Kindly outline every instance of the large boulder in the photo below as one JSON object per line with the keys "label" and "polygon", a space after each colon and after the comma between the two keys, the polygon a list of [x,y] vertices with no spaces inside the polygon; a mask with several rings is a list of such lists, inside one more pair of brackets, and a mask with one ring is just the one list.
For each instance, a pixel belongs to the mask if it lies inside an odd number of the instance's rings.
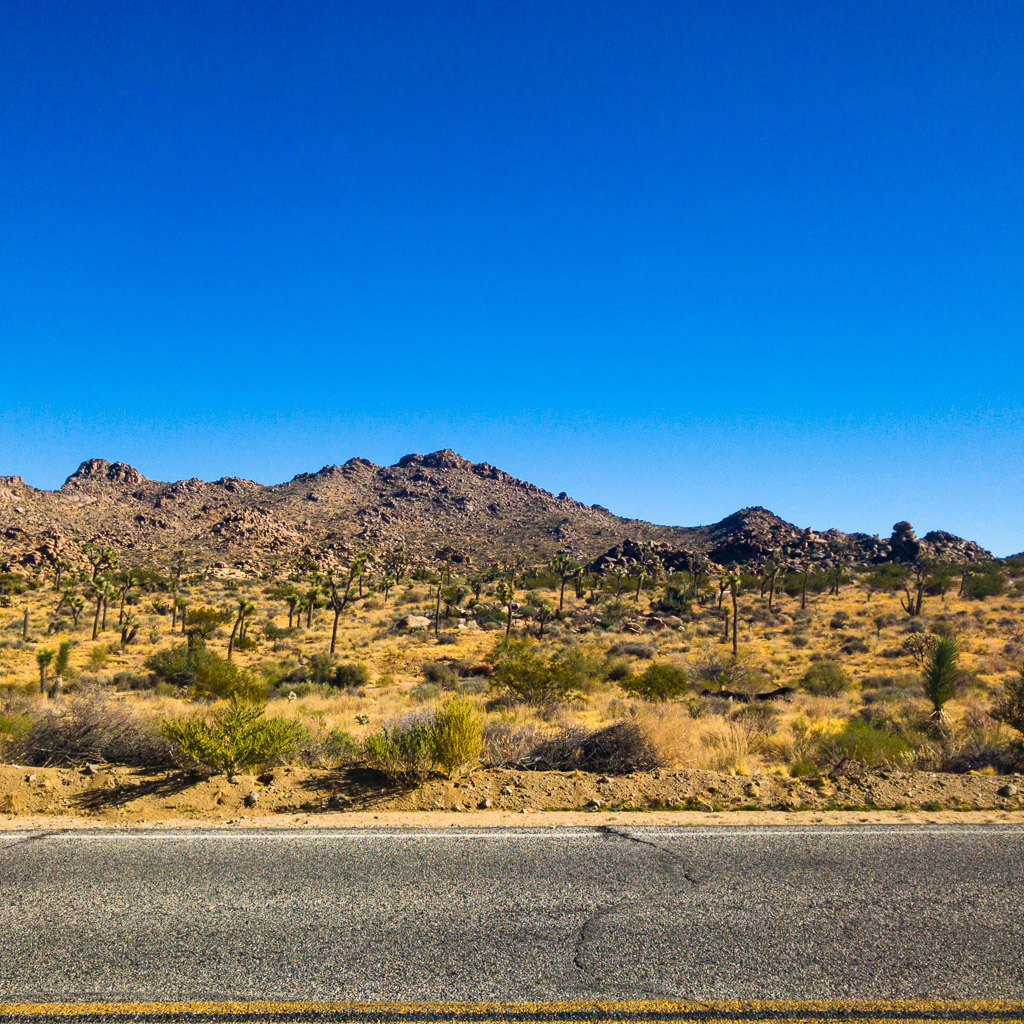
{"label": "large boulder", "polygon": [[399,620],[395,625],[395,629],[404,631],[423,630],[429,629],[431,624],[430,619],[424,616],[414,615],[409,615]]}

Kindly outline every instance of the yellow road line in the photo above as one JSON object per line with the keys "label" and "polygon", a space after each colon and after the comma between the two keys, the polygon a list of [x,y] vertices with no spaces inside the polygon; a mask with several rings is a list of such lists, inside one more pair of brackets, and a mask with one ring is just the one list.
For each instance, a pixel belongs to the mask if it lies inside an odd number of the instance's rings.
{"label": "yellow road line", "polygon": [[139,1020],[173,1020],[186,1017],[191,1024],[215,1024],[229,1018],[237,1022],[258,1021],[262,1024],[298,1024],[305,1020],[353,1020],[383,1024],[442,1021],[446,1024],[520,1024],[532,1020],[556,1019],[561,1024],[588,1024],[596,1019],[606,1024],[626,1024],[640,1020],[648,1024],[678,1024],[689,1019],[705,1024],[736,1024],[740,1022],[769,1021],[773,1024],[816,1024],[853,1018],[860,1024],[893,1024],[903,1021],[926,1024],[932,1020],[944,1024],[972,1024],[984,1020],[997,1020],[1004,1024],[1024,1024],[1024,1002],[1004,1000],[945,1001],[941,1000],[890,1000],[732,1001],[653,1000],[577,1001],[550,1002],[317,1002],[305,1001],[0,1003],[0,1024],[17,1024],[21,1021],[59,1021],[74,1018],[76,1024],[106,1024]]}

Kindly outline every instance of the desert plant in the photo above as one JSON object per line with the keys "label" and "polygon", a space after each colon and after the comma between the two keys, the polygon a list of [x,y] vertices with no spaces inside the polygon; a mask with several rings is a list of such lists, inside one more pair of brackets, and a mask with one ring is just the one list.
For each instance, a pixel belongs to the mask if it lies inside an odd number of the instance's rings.
{"label": "desert plant", "polygon": [[120,763],[140,767],[168,767],[174,764],[173,752],[170,746],[160,735],[153,721],[144,718],[128,706],[101,693],[83,692],[47,709],[34,718],[12,744],[11,754],[21,763],[35,766],[74,765],[90,762]]}
{"label": "desert plant", "polygon": [[1004,684],[1000,698],[989,714],[993,718],[1024,734],[1024,666],[1019,672],[1017,677],[1008,681]]}
{"label": "desert plant", "polygon": [[652,663],[642,674],[627,676],[620,684],[624,690],[648,701],[667,701],[683,695],[689,686],[689,676],[686,670],[679,666],[666,663]]}
{"label": "desert plant", "polygon": [[482,747],[482,734],[480,718],[472,702],[462,697],[452,697],[439,708],[430,721],[430,731],[434,762],[449,778],[479,759]]}
{"label": "desert plant", "polygon": [[54,649],[50,648],[41,648],[36,651],[35,658],[39,670],[40,688],[40,694],[46,694],[46,681],[48,668],[55,658],[56,653]]}
{"label": "desert plant", "polygon": [[592,731],[580,728],[568,728],[543,741],[519,762],[520,767],[544,770],[581,770],[614,774],[624,774],[661,767],[663,762],[657,749],[646,734],[636,722],[626,721]]}
{"label": "desert plant", "polygon": [[933,706],[929,721],[936,726],[947,726],[950,718],[943,707],[954,695],[959,679],[959,647],[957,639],[952,636],[942,636],[936,640],[929,660],[923,671],[924,694]]}
{"label": "desert plant", "polygon": [[199,769],[211,773],[236,771],[243,769],[261,771],[281,763],[298,750],[302,742],[304,730],[298,722],[280,718],[265,719],[265,705],[246,701],[232,695],[228,705],[208,715],[198,714],[180,716],[163,722],[161,733],[175,745],[184,760]]}
{"label": "desert plant", "polygon": [[852,687],[852,682],[848,673],[839,663],[827,660],[814,663],[807,670],[802,679],[803,687],[810,693],[817,696],[837,696]]}
{"label": "desert plant", "polygon": [[334,687],[346,689],[366,686],[370,681],[370,673],[368,667],[363,663],[341,663],[336,668],[331,683]]}
{"label": "desert plant", "polygon": [[381,773],[390,784],[403,787],[417,785],[426,779],[433,767],[434,757],[429,714],[420,713],[409,716],[364,740],[363,753],[368,766]]}

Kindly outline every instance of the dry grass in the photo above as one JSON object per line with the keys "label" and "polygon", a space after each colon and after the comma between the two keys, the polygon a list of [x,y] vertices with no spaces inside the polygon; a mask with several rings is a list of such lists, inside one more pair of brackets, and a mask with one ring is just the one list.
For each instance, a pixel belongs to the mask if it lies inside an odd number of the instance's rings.
{"label": "dry grass", "polygon": [[[918,668],[902,646],[911,625],[894,595],[870,594],[857,583],[846,586],[839,597],[816,596],[803,614],[797,600],[780,595],[770,616],[755,592],[741,598],[739,689],[796,685],[813,662],[840,661],[854,682],[850,690],[836,697],[815,697],[802,691],[772,714],[757,718],[717,701],[699,701],[694,691],[685,701],[653,706],[635,700],[597,671],[576,701],[552,708],[513,707],[487,713],[487,692],[466,692],[483,721],[523,735],[549,736],[568,728],[595,731],[618,721],[635,720],[666,765],[740,773],[788,769],[868,705],[897,708],[907,717],[917,713],[920,697],[913,674]],[[425,662],[460,661],[473,666],[486,661],[500,630],[451,628],[455,642],[440,644],[430,632],[398,635],[389,628],[394,615],[428,611],[425,585],[398,589],[386,605],[376,596],[341,619],[336,660],[367,664],[371,682],[356,691],[314,689],[289,700],[287,686],[270,695],[268,714],[294,718],[323,733],[342,729],[359,742],[388,722],[417,709],[436,706],[444,696],[422,688],[421,669]],[[156,650],[183,639],[171,633],[169,617],[151,613],[147,596],[135,610],[140,626],[137,642],[121,650],[114,627],[92,642],[85,615],[75,632],[46,633],[55,595],[44,589],[32,593],[29,642],[21,641],[22,605],[0,609],[0,712],[6,697],[42,709],[34,651],[73,638],[71,685],[88,675],[109,692],[131,675],[143,681],[145,659]],[[963,641],[962,665],[971,683],[949,706],[956,728],[966,733],[990,705],[1003,680],[1024,658],[1019,638],[1024,620],[1024,596],[1012,591],[987,602],[928,598],[922,626],[956,629]],[[711,605],[677,629],[639,635],[629,630],[593,628],[569,638],[597,666],[625,660],[633,672],[641,672],[653,659],[612,652],[637,644],[655,648],[654,659],[696,667],[716,660],[731,667],[730,648],[720,642],[720,621]],[[234,663],[259,679],[271,663],[302,670],[329,645],[331,617],[321,611],[311,624],[270,640],[261,635],[267,621],[280,631],[287,626],[286,609],[264,593],[265,583],[242,584],[238,592],[251,597],[259,607],[250,633],[258,640],[254,650],[236,651]],[[164,688],[111,691],[111,699],[152,718],[177,715],[195,706],[187,697]],[[225,608],[234,598],[222,580],[194,584],[190,602]],[[209,640],[210,649],[225,654],[228,631],[225,627]],[[586,607],[569,593],[565,601],[570,611]],[[544,638],[546,648],[557,650],[567,640]]]}

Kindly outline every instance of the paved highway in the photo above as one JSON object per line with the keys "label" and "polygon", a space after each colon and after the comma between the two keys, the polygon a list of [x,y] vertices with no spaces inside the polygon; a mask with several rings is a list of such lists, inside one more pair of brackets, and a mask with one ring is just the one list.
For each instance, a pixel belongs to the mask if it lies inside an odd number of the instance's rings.
{"label": "paved highway", "polygon": [[156,831],[0,833],[0,1021],[15,1003],[124,1000],[476,1001],[1014,999],[1024,998],[1024,829],[1010,826],[616,828],[299,831]]}

